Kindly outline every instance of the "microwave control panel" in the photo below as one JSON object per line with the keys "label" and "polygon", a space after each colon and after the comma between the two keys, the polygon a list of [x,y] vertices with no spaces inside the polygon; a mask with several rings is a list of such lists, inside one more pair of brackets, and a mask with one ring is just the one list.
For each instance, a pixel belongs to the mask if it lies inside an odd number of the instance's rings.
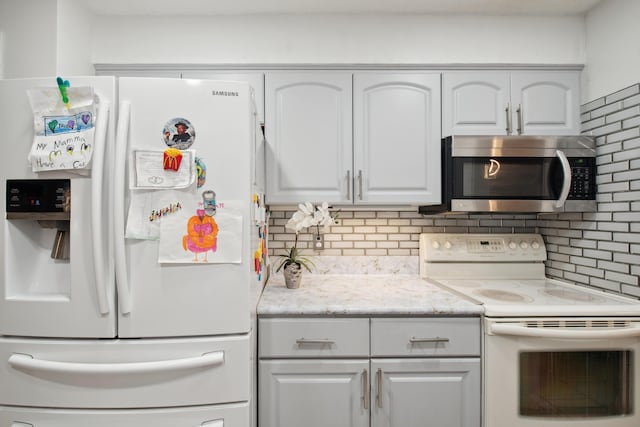
{"label": "microwave control panel", "polygon": [[568,198],[575,200],[595,200],[596,194],[596,167],[595,158],[591,157],[581,157],[577,158],[568,158],[571,169],[571,173],[572,177],[571,182],[571,186]]}

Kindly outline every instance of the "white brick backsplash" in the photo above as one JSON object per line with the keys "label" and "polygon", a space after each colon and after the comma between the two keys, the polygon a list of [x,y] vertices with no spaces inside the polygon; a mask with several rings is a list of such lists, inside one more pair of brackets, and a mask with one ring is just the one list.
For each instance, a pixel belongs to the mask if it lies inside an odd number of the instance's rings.
{"label": "white brick backsplash", "polygon": [[606,96],[605,101],[606,104],[611,104],[623,99],[628,98],[632,96],[640,93],[640,84],[636,84],[618,91]]}
{"label": "white brick backsplash", "polygon": [[[347,211],[341,210],[338,215],[341,224],[331,226],[327,232],[323,232],[325,243],[325,250],[310,250],[313,229],[300,232],[298,239],[299,246],[307,255],[346,255],[367,256],[371,255],[396,256],[418,255],[420,233],[431,232],[460,232],[467,233],[474,232],[481,233],[504,232],[508,233],[521,232],[536,232],[536,215],[503,215],[497,216],[486,214],[474,215],[473,219],[468,215],[458,215],[454,218],[448,218],[438,215],[428,217],[412,211]],[[294,212],[291,211],[273,211],[270,223],[270,255],[284,254],[293,244],[296,235],[283,227]],[[433,226],[436,221],[443,222],[438,226]]]}
{"label": "white brick backsplash", "polygon": [[[597,192],[598,209],[597,213],[570,214],[559,214],[556,219],[539,217],[537,223],[538,230],[544,236],[549,257],[546,270],[547,275],[589,285],[609,291],[640,297],[640,287],[638,281],[640,268],[640,84],[636,84],[607,96],[585,104],[580,108],[584,133],[595,135],[597,144]],[[560,238],[568,233],[572,236],[570,244],[563,243]],[[557,257],[570,255],[570,262],[562,263]],[[576,254],[573,250],[582,250],[582,254]],[[569,225],[562,224],[570,218]]]}
{"label": "white brick backsplash", "polygon": [[608,115],[606,117],[606,123],[616,122],[617,121],[622,121],[625,119],[635,116],[640,115],[640,106],[633,106]]}

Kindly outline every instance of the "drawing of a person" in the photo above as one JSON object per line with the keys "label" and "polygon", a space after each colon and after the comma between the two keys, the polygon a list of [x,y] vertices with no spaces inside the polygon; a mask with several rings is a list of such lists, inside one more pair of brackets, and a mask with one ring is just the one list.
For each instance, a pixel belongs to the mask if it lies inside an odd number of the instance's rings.
{"label": "drawing of a person", "polygon": [[217,248],[217,237],[219,229],[217,224],[213,217],[206,215],[204,209],[197,209],[196,214],[190,218],[187,224],[187,235],[183,235],[183,250],[194,253],[194,262],[199,262],[198,257],[198,253],[204,253],[204,260],[201,262],[208,262],[207,256],[209,251],[216,252]]}

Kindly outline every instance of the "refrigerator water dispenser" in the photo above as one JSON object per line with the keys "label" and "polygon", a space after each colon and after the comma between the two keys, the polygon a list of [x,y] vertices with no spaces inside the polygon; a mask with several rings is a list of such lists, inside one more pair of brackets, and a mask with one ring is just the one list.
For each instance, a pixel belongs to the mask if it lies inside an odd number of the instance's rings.
{"label": "refrigerator water dispenser", "polygon": [[68,297],[68,291],[64,284],[69,282],[69,255],[70,251],[69,238],[71,201],[71,185],[69,179],[26,179],[14,180],[8,179],[6,183],[7,255],[7,261],[8,284],[28,284],[28,289],[19,289],[9,285],[6,291],[16,297],[35,296],[61,296]]}

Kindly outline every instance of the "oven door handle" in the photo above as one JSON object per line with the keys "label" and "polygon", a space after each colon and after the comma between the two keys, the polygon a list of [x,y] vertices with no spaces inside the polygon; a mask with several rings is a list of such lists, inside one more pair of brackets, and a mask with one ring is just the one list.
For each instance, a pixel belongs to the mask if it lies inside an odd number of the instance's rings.
{"label": "oven door handle", "polygon": [[571,169],[569,161],[567,157],[563,151],[557,150],[556,155],[560,161],[563,171],[563,184],[561,192],[559,197],[556,203],[556,208],[562,208],[567,200],[571,188],[571,184],[572,174]]}
{"label": "oven door handle", "polygon": [[547,338],[576,339],[604,339],[640,337],[640,325],[633,325],[628,327],[612,329],[607,328],[599,329],[585,329],[569,328],[563,329],[541,328],[531,328],[522,325],[506,324],[491,324],[488,331],[490,335],[505,335],[526,337]]}

